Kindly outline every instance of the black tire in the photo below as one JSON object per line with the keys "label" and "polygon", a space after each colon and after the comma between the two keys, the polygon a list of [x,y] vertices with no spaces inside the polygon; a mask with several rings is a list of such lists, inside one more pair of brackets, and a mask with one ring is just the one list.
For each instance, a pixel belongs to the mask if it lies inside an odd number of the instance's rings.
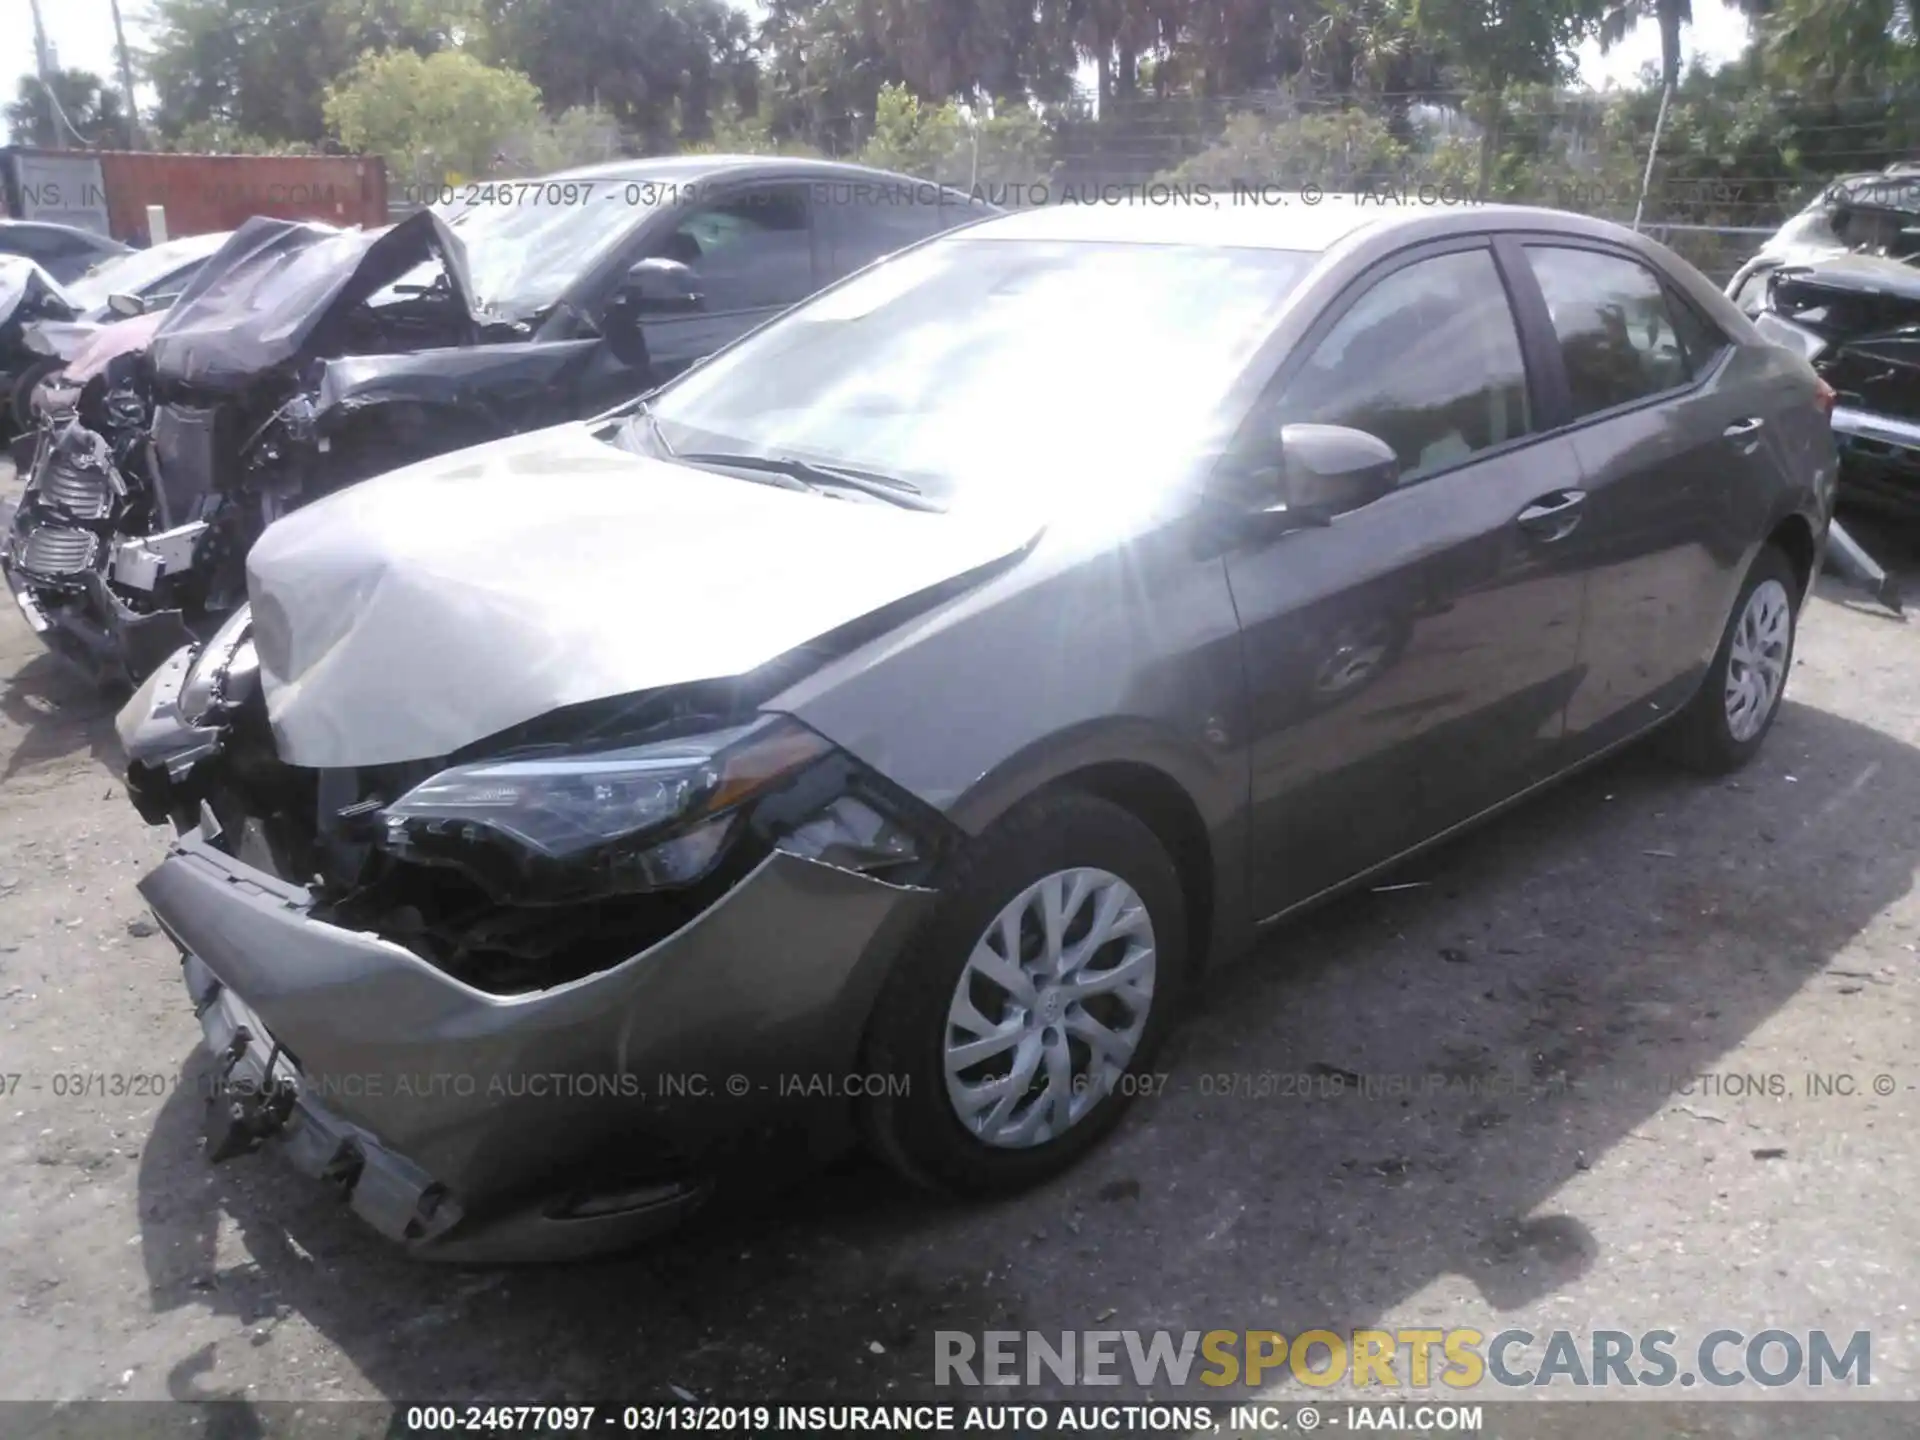
{"label": "black tire", "polygon": [[51,358],[45,358],[32,364],[18,376],[9,396],[9,414],[13,434],[25,434],[34,428],[35,420],[31,406],[32,394],[41,382],[60,368],[61,362]]}
{"label": "black tire", "polygon": [[943,1052],[948,1010],[973,948],[1000,911],[1031,885],[1054,872],[1082,866],[1105,870],[1125,881],[1140,896],[1151,924],[1156,961],[1151,1005],[1124,1077],[1141,1076],[1178,1013],[1189,963],[1187,905],[1176,867],[1153,832],[1130,812],[1089,794],[1065,791],[1043,794],[1017,807],[977,840],[954,868],[938,906],[895,963],[868,1024],[865,1061],[868,1075],[893,1077],[892,1093],[865,1098],[858,1114],[869,1147],[898,1174],[926,1188],[963,1195],[1010,1194],[1066,1170],[1116,1125],[1138,1087],[1122,1082],[1060,1134],[1038,1144],[1016,1148],[987,1145],[962,1123],[948,1097]]}
{"label": "black tire", "polygon": [[[1726,775],[1748,764],[1759,751],[1776,718],[1791,673],[1800,608],[1804,598],[1796,572],[1786,554],[1770,544],[1760,550],[1740,590],[1713,659],[1696,695],[1663,731],[1664,750],[1679,763],[1704,775]],[[1743,740],[1735,738],[1728,718],[1725,695],[1734,636],[1754,592],[1769,581],[1780,583],[1788,598],[1788,633],[1781,684],[1757,730]]]}

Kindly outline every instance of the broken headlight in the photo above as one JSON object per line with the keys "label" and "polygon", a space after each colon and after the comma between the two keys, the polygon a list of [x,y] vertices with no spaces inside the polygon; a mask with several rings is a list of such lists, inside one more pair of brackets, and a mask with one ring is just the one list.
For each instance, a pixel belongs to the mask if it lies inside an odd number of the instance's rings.
{"label": "broken headlight", "polygon": [[248,696],[257,683],[258,657],[251,637],[252,617],[250,605],[244,605],[227,619],[194,659],[183,681],[178,702],[180,713],[189,723],[198,724],[215,710],[232,708]]}
{"label": "broken headlight", "polygon": [[771,716],[714,732],[589,753],[562,751],[457,765],[419,784],[383,809],[379,841],[389,853],[408,860],[457,865],[501,890],[534,890],[556,899],[563,893],[619,893],[689,886],[714,870],[738,830],[741,807],[831,753],[828,742],[790,718]]}
{"label": "broken headlight", "polygon": [[780,843],[781,850],[842,868],[866,872],[881,871],[919,859],[919,847],[913,835],[899,823],[856,795],[841,795],[806,821],[791,830]]}

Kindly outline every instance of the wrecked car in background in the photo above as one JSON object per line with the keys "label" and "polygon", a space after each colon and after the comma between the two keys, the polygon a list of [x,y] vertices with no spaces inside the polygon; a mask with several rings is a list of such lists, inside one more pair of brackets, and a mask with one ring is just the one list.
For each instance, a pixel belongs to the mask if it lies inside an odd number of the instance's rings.
{"label": "wrecked car in background", "polygon": [[35,423],[32,406],[36,387],[76,354],[100,329],[119,320],[168,308],[202,265],[223,247],[231,232],[214,232],[172,240],[107,258],[64,287],[64,294],[74,311],[70,317],[37,319],[24,325],[23,344],[37,358],[17,376],[9,396],[15,426],[25,430]]}
{"label": "wrecked car in background", "polygon": [[244,596],[244,557],[268,524],[309,501],[388,469],[496,437],[603,410],[671,376],[826,284],[903,245],[994,212],[961,193],[880,171],[822,161],[702,156],[623,162],[546,178],[468,187],[451,219],[427,210],[375,233],[255,217],[196,274],[140,352],[96,370],[73,399],[72,417],[42,437],[1,563],[20,609],[47,644],[104,678],[138,680],[187,639],[207,636]]}
{"label": "wrecked car in background", "polygon": [[81,305],[35,261],[20,256],[0,255],[0,402],[0,438],[10,438],[20,427],[13,398],[19,382],[28,372],[40,367],[46,357],[36,354],[27,343],[28,328],[42,321],[69,321],[81,312]]}
{"label": "wrecked car in background", "polygon": [[144,818],[179,831],[141,892],[184,955],[185,981],[217,1069],[207,1152],[217,1160],[269,1143],[387,1236],[433,1258],[559,1257],[631,1242],[674,1223],[720,1184],[800,1168],[861,1136],[904,1176],[965,1195],[1007,1192],[1062,1172],[1117,1123],[1196,973],[1284,916],[1657,726],[1688,763],[1722,773],[1753,759],[1777,713],[1830,512],[1834,459],[1817,378],[1672,253],[1607,223],[1541,210],[1339,203],[1309,209],[1070,205],[1029,210],[932,239],[829,290],[622,411],[434,458],[327,497],[269,528],[248,558],[250,600],[206,646],[171,657],[119,713],[129,791]]}
{"label": "wrecked car in background", "polygon": [[1881,174],[1852,176],[1835,182],[1740,269],[1727,291],[1767,337],[1803,355],[1837,394],[1831,421],[1841,453],[1843,499],[1920,520],[1920,166],[1896,166]]}
{"label": "wrecked car in background", "polygon": [[[214,230],[208,234],[194,234],[105,259],[65,286],[66,297],[76,307],[72,319],[46,319],[27,325],[27,347],[40,357],[39,374],[47,374],[72,357],[102,326],[169,307],[205,263],[226,244],[231,230]],[[32,415],[26,405],[32,390],[24,382],[13,389],[13,414],[23,423]]]}
{"label": "wrecked car in background", "polygon": [[[130,253],[130,246],[94,230],[40,220],[23,220],[0,217],[0,257],[23,257],[34,262],[57,283],[66,284],[105,259]],[[7,205],[5,159],[0,157],[0,205]]]}

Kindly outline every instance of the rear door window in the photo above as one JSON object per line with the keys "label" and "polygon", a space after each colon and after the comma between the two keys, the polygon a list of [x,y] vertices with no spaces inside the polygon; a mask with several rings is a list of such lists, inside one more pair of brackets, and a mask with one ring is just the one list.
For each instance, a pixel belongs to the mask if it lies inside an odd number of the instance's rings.
{"label": "rear door window", "polygon": [[1687,361],[1690,377],[1697,378],[1710,368],[1732,343],[1719,327],[1684,300],[1668,291],[1667,302],[1683,353]]}
{"label": "rear door window", "polygon": [[1637,261],[1591,249],[1529,244],[1524,250],[1544,297],[1563,358],[1575,419],[1646,399],[1684,386],[1723,344],[1690,315],[1685,326],[1677,322],[1674,303],[1655,274]]}
{"label": "rear door window", "polygon": [[984,207],[957,193],[940,191],[931,185],[842,184],[835,182],[816,187],[815,205],[822,231],[827,240],[833,279],[848,274],[878,259],[987,213]]}

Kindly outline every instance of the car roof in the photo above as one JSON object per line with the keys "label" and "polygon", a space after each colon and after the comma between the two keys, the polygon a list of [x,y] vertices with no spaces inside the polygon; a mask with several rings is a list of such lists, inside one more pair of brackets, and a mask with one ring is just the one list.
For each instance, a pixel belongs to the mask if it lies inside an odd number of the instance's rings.
{"label": "car roof", "polygon": [[28,230],[48,232],[80,238],[99,246],[124,248],[121,243],[109,236],[77,226],[42,220],[0,216],[0,230]]}
{"label": "car roof", "polygon": [[879,180],[914,186],[927,186],[933,183],[905,175],[850,163],[805,157],[723,154],[697,154],[623,159],[540,177],[544,180],[675,181],[685,184],[722,177],[748,179],[758,176],[826,181],[841,180]]}
{"label": "car roof", "polygon": [[1320,253],[1364,231],[1384,231],[1419,225],[1431,235],[1461,230],[1532,228],[1589,234],[1601,223],[1547,208],[1350,195],[1326,193],[1309,205],[1298,191],[1266,190],[1261,196],[1235,196],[1224,187],[1155,186],[1139,195],[1117,199],[1075,200],[1069,188],[1052,203],[1027,208],[956,231],[954,239],[1129,243],[1257,248]]}

